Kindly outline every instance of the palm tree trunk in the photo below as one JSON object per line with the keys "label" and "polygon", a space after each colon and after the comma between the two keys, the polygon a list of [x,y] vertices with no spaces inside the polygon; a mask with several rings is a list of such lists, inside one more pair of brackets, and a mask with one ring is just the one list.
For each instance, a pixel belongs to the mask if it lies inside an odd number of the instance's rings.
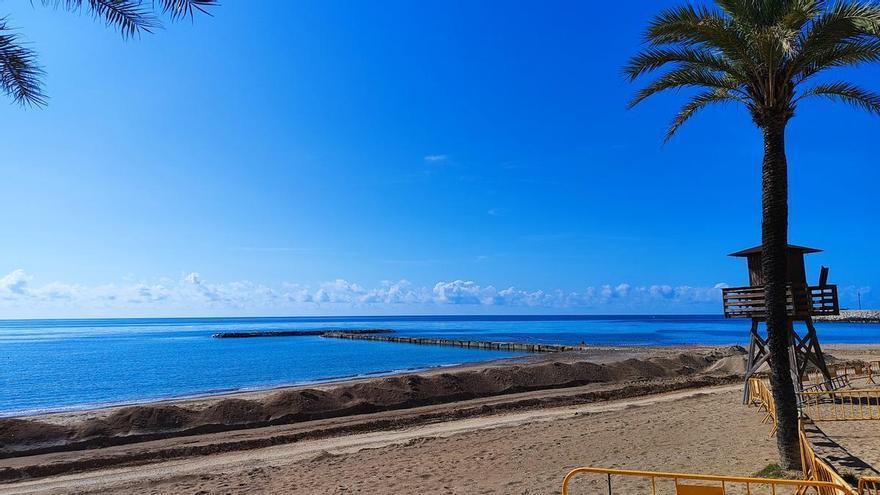
{"label": "palm tree trunk", "polygon": [[786,308],[788,221],[788,179],[784,137],[786,122],[781,120],[763,126],[765,152],[762,170],[762,268],[767,311],[766,322],[769,340],[772,391],[777,411],[777,444],[783,469],[800,469],[798,424],[798,415],[794,385],[790,369],[789,349],[791,342],[791,330]]}

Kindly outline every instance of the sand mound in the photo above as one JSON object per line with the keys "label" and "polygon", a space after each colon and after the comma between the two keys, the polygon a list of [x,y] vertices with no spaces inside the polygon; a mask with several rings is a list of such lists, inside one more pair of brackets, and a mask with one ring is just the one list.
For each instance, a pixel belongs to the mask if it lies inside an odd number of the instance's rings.
{"label": "sand mound", "polygon": [[732,348],[699,353],[683,353],[674,357],[659,357],[642,360],[632,359],[606,364],[597,364],[585,361],[565,362],[556,361],[440,373],[400,375],[342,385],[326,389],[298,389],[282,391],[259,400],[223,399],[204,409],[194,410],[172,405],[137,406],[120,409],[106,418],[86,420],[68,427],[18,419],[0,420],[0,458],[29,452],[77,448],[150,439],[198,432],[286,423],[421,406],[542,389],[579,386],[593,383],[641,381],[702,373],[729,374],[742,372],[742,348]]}
{"label": "sand mound", "polygon": [[67,427],[39,422],[20,419],[6,419],[0,421],[0,453],[8,446],[23,445],[38,445],[55,441],[60,438],[67,438],[73,434],[73,430]]}
{"label": "sand mound", "polygon": [[199,422],[211,424],[226,424],[231,425],[240,424],[244,424],[252,422],[263,422],[269,419],[270,416],[265,407],[261,402],[238,399],[227,399],[212,405],[199,413],[198,418]]}
{"label": "sand mound", "polygon": [[706,370],[712,373],[737,374],[745,374],[747,365],[747,360],[746,356],[730,356],[720,359],[713,364]]}

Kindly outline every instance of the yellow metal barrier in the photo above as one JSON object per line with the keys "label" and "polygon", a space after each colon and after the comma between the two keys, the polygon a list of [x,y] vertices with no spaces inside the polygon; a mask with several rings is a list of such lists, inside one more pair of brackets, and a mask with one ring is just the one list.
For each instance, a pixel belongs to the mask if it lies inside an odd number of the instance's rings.
{"label": "yellow metal barrier", "polygon": [[[763,493],[775,495],[815,493],[819,495],[857,495],[846,483],[840,484],[825,481],[776,479],[707,475],[611,469],[587,467],[581,467],[570,471],[563,480],[562,495],[569,495],[569,485],[574,477],[581,474],[595,474],[603,476],[603,484],[607,486],[607,492],[603,486],[603,491],[609,495],[615,495],[613,484],[613,477],[641,478],[650,487],[643,492],[658,495],[658,487],[674,489],[668,492],[677,495],[721,495],[744,494],[749,495]],[[618,492],[630,495],[637,493],[628,488],[624,491]],[[660,480],[667,480],[666,487],[659,484]]]}
{"label": "yellow metal barrier", "polygon": [[[828,367],[832,377],[845,378],[847,382],[851,379],[859,379],[864,378],[866,383],[877,384],[876,378],[880,377],[880,360],[877,360],[868,362],[852,364],[844,364]],[[824,382],[824,378],[819,372],[812,372],[809,376],[811,382],[818,384]]]}
{"label": "yellow metal barrier", "polygon": [[875,376],[880,376],[880,360],[879,360],[866,363],[866,369],[865,367],[867,381],[873,384],[878,384],[875,380]]}
{"label": "yellow metal barrier", "polygon": [[848,375],[843,374],[835,377],[830,380],[811,384],[803,387],[802,391],[832,391],[851,388],[851,384]]}
{"label": "yellow metal barrier", "polygon": [[880,477],[862,477],[859,482],[858,489],[858,495],[880,495]]}
{"label": "yellow metal barrier", "polygon": [[803,425],[801,425],[799,436],[800,444],[800,449],[804,478],[808,480],[827,482],[848,487],[849,483],[844,480],[834,469],[815,453],[811,443],[804,432]]}
{"label": "yellow metal barrier", "polygon": [[[577,468],[569,472],[563,480],[562,495],[569,495],[569,486],[573,478],[580,474],[591,474],[604,475],[608,495],[614,495],[613,476],[640,478],[651,487],[643,492],[658,495],[658,480],[664,480],[675,495],[725,495],[742,494],[749,495],[761,493],[780,495],[784,492],[796,495],[880,495],[880,477],[864,477],[860,479],[857,492],[827,463],[816,454],[801,425],[799,437],[804,480],[789,480],[626,470],[586,467]],[[801,392],[802,410],[813,420],[849,420],[880,419],[880,389],[874,390],[846,390]],[[750,378],[749,383],[749,404],[758,406],[766,413],[763,422],[773,422],[771,437],[776,431],[776,408],[768,382],[758,378]],[[880,377],[880,361],[876,361],[861,370],[873,382],[874,375]],[[635,493],[629,488],[624,493],[630,494]],[[871,370],[876,363],[878,371]],[[845,372],[837,376],[847,376]]]}
{"label": "yellow metal barrier", "polygon": [[748,385],[749,387],[749,394],[748,405],[754,405],[759,407],[763,407],[763,402],[760,390],[762,385],[762,380],[754,377],[749,379]]}
{"label": "yellow metal barrier", "polygon": [[766,381],[758,378],[750,378],[749,383],[749,401],[765,411],[765,415],[761,422],[765,423],[771,423],[772,425],[770,436],[773,436],[777,431],[776,409],[770,388]]}
{"label": "yellow metal barrier", "polygon": [[861,389],[857,390],[817,391],[800,392],[800,396],[802,412],[813,421],[844,421],[867,420],[880,420],[880,389]]}

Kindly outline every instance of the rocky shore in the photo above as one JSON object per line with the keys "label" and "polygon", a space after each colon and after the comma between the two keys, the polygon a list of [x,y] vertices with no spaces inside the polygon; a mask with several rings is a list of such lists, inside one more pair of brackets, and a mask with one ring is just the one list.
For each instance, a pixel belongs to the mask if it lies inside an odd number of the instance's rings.
{"label": "rocky shore", "polygon": [[284,331],[265,331],[243,332],[222,332],[213,334],[212,338],[248,338],[271,337],[288,337],[311,336],[323,336],[328,333],[352,335],[383,334],[393,333],[395,331],[388,329],[355,329],[339,330],[323,329],[321,330],[306,330]]}
{"label": "rocky shore", "polygon": [[841,310],[839,315],[815,317],[816,321],[829,322],[854,323],[880,323],[880,310]]}
{"label": "rocky shore", "polygon": [[341,332],[326,332],[320,335],[325,338],[331,338],[355,340],[364,340],[410,344],[462,347],[476,349],[526,352],[535,353],[548,353],[581,350],[586,349],[585,345],[577,346],[553,344],[538,344],[507,342],[480,341],[472,340],[393,336],[391,335],[379,335],[363,333]]}

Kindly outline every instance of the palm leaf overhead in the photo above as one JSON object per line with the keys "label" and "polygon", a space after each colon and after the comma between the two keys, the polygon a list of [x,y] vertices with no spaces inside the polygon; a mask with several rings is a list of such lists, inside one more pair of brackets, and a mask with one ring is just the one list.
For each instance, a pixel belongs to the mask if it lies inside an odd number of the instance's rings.
{"label": "palm leaf overhead", "polygon": [[[800,379],[797,363],[792,369],[790,357],[792,322],[787,306],[788,279],[787,262],[788,230],[788,166],[785,147],[786,126],[802,100],[817,97],[843,102],[880,116],[880,95],[846,81],[830,82],[812,80],[835,68],[856,66],[880,61],[880,5],[877,0],[839,0],[833,3],[822,0],[715,0],[713,5],[690,4],[665,10],[656,16],[647,27],[643,49],[628,61],[623,73],[631,81],[659,72],[656,77],[635,94],[630,103],[631,108],[658,93],[687,89],[695,92],[673,119],[666,134],[667,141],[699,111],[712,105],[730,103],[744,105],[763,135],[761,253],[764,311],[760,316],[767,329],[773,396],[776,403],[777,441],[782,467],[796,470],[799,466],[797,399],[794,386]],[[818,367],[831,380],[819,351]]]}
{"label": "palm leaf overhead", "polygon": [[711,103],[732,101],[744,104],[759,126],[768,118],[791,118],[799,101],[812,96],[835,98],[875,112],[874,94],[843,83],[806,88],[804,82],[830,69],[880,61],[880,6],[873,2],[839,2],[832,4],[819,0],[717,0],[714,7],[702,5],[687,5],[666,10],[655,17],[645,32],[645,49],[630,59],[623,72],[631,81],[664,69],[662,74],[636,94],[630,105],[635,106],[654,94],[670,90],[693,88],[710,91],[715,97],[708,98],[706,93],[700,93],[687,102],[670,126],[667,139],[673,136],[684,120]]}
{"label": "palm leaf overhead", "polygon": [[44,73],[36,61],[36,54],[22,43],[18,35],[8,28],[5,19],[0,19],[0,89],[17,103],[26,105],[39,106],[45,104],[46,98],[42,90],[41,81]]}
{"label": "palm leaf overhead", "polygon": [[804,91],[799,98],[814,96],[818,96],[853,105],[876,115],[880,115],[880,94],[866,90],[854,85],[843,82],[834,82],[836,83],[820,84]]}
{"label": "palm leaf overhead", "polygon": [[[209,8],[219,4],[219,0],[40,0],[41,5],[76,12],[85,12],[115,28],[126,38],[152,32],[161,26],[160,16],[164,15],[173,21],[185,18],[192,18],[196,12],[209,15]],[[16,103],[29,106],[42,106],[46,104],[47,97],[44,91],[42,82],[44,73],[37,60],[36,53],[22,42],[20,35],[8,26],[5,18],[0,20],[0,89]]]}

